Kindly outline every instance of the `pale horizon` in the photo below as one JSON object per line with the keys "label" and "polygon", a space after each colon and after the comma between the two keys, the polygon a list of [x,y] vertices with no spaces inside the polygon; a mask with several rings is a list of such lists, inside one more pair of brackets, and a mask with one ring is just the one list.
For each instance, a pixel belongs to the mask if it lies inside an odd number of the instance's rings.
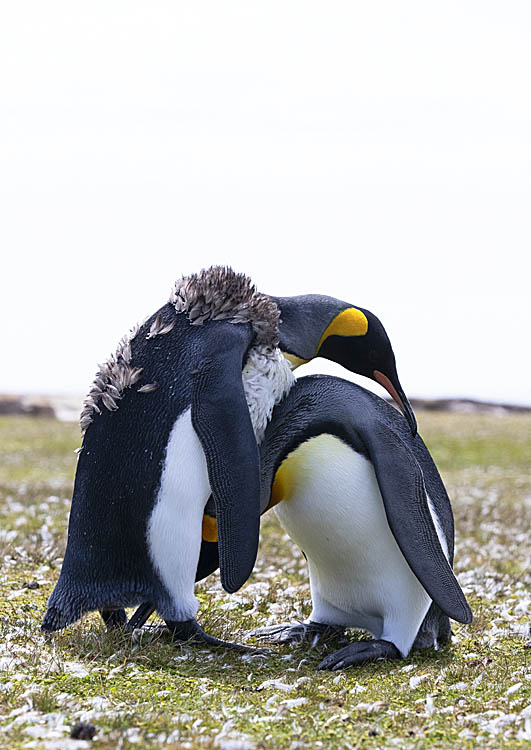
{"label": "pale horizon", "polygon": [[[353,2],[160,2],[154,5],[131,1],[79,3],[29,0],[0,10],[0,240],[3,262],[0,302],[4,331],[0,393],[86,394],[99,363],[107,357],[127,330],[165,303],[176,278],[216,263],[248,274],[260,290],[274,295],[327,294],[372,311],[383,321],[395,351],[400,379],[409,398],[466,398],[531,406],[530,292],[531,250],[531,90],[529,86],[531,7],[527,2],[491,3]],[[351,375],[319,359],[299,371]],[[353,378],[368,388],[371,381]]]}

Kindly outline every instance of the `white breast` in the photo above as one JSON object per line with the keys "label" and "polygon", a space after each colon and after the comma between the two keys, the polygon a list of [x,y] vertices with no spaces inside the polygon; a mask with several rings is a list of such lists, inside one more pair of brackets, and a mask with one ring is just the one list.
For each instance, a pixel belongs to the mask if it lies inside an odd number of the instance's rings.
{"label": "white breast", "polygon": [[321,435],[306,442],[287,458],[282,484],[287,499],[276,506],[275,511],[282,525],[308,558],[313,608],[311,619],[315,621],[367,629],[377,638],[383,638],[394,643],[404,656],[408,653],[431,602],[430,598],[411,570],[389,528],[382,499],[372,463],[332,435]]}
{"label": "white breast", "polygon": [[[198,606],[194,593],[195,576],[200,552],[203,511],[210,494],[210,488],[204,451],[192,425],[190,408],[179,416],[172,429],[167,447],[161,482],[155,505],[148,523],[147,538],[150,557],[173,602],[173,606],[164,612],[159,612],[166,620],[186,620],[195,616]],[[288,392],[294,380],[289,363],[284,359],[279,351],[257,347],[250,352],[242,377],[245,394],[257,442],[261,440],[275,404]]]}
{"label": "white breast", "polygon": [[194,618],[198,608],[198,602],[194,595],[195,576],[200,553],[203,510],[210,494],[210,490],[205,455],[191,421],[191,410],[187,409],[176,421],[170,435],[157,499],[148,524],[147,538],[150,557],[173,602],[173,607],[159,614],[166,619],[179,621]]}
{"label": "white breast", "polygon": [[289,391],[295,381],[289,362],[285,359],[278,348],[273,350],[266,347],[256,347],[250,350],[247,361],[242,372],[244,391],[257,442],[261,442],[268,422],[274,407]]}

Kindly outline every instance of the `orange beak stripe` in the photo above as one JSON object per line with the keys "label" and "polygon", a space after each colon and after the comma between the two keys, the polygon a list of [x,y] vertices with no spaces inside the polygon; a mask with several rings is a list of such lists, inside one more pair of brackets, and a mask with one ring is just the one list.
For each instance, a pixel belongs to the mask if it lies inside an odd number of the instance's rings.
{"label": "orange beak stripe", "polygon": [[373,375],[376,381],[385,388],[390,395],[400,408],[403,413],[405,411],[403,403],[395,388],[387,376],[377,370],[373,370]]}

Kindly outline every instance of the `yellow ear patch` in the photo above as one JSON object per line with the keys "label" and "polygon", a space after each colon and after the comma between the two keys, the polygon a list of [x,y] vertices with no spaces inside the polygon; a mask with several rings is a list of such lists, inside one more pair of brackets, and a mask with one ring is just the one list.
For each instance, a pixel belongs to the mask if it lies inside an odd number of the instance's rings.
{"label": "yellow ear patch", "polygon": [[202,539],[207,542],[218,542],[217,523],[217,519],[204,513],[202,524]]}
{"label": "yellow ear patch", "polygon": [[331,335],[346,336],[344,337],[366,335],[368,328],[368,321],[365,315],[359,310],[355,308],[347,308],[337,315],[331,322],[325,330],[319,342],[316,353],[316,357],[323,342]]}

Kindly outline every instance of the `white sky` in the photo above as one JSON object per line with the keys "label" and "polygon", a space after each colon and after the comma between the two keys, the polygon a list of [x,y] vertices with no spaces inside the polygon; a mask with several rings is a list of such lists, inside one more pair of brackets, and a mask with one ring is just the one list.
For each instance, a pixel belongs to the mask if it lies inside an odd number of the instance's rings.
{"label": "white sky", "polygon": [[383,320],[394,346],[402,383],[409,396],[458,395],[531,404],[530,285],[531,219],[531,2],[525,1],[370,2],[204,1],[3,0],[0,8],[0,246],[3,258],[0,297],[3,333],[0,391],[86,392],[98,362],[107,356],[125,330],[166,301],[174,278],[216,262],[250,274],[261,290],[275,294],[326,293],[372,310]]}

